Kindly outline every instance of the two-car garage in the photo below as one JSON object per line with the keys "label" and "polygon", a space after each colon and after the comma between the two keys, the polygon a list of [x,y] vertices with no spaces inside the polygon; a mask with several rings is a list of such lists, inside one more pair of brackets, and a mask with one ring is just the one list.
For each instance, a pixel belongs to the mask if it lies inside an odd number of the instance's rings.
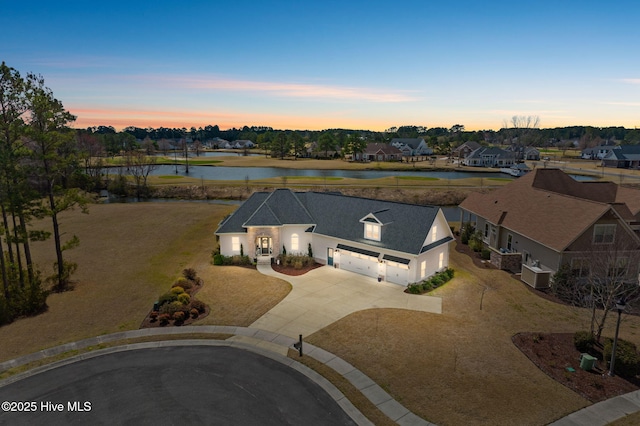
{"label": "two-car garage", "polygon": [[340,253],[340,268],[348,271],[375,278],[381,277],[385,281],[401,285],[407,285],[409,281],[409,259],[384,254],[380,261],[380,253],[364,249],[338,244],[337,247]]}

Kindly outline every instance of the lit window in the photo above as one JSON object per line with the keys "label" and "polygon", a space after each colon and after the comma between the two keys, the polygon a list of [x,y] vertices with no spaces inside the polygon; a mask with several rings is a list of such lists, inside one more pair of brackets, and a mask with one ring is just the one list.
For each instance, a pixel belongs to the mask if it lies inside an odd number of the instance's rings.
{"label": "lit window", "polygon": [[602,224],[600,225],[594,225],[594,231],[593,242],[596,244],[602,244],[613,243],[615,234],[616,224]]}
{"label": "lit window", "polygon": [[298,234],[292,234],[291,239],[291,250],[294,251],[298,251],[299,249],[299,239]]}
{"label": "lit window", "polygon": [[432,242],[435,242],[437,239],[437,226],[434,225],[432,229]]}
{"label": "lit window", "polygon": [[439,255],[439,269],[442,269],[444,264],[444,254],[442,251]]}
{"label": "lit window", "polygon": [[235,252],[239,252],[240,250],[240,242],[239,237],[232,237],[232,251]]}
{"label": "lit window", "polygon": [[420,271],[421,278],[424,278],[426,275],[426,261],[422,261],[421,264],[420,269],[421,273]]}
{"label": "lit window", "polygon": [[369,223],[365,223],[365,238],[368,239],[373,240],[380,241],[380,229],[379,225]]}

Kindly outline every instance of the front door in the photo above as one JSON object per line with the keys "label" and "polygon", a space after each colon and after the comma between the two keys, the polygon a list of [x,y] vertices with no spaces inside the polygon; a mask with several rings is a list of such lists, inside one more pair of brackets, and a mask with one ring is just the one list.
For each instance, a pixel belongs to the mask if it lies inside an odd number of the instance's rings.
{"label": "front door", "polygon": [[333,255],[334,249],[332,248],[328,248],[327,261],[328,266],[333,266]]}
{"label": "front door", "polygon": [[268,237],[261,237],[260,240],[260,250],[262,255],[269,255],[270,241],[269,243],[270,238]]}

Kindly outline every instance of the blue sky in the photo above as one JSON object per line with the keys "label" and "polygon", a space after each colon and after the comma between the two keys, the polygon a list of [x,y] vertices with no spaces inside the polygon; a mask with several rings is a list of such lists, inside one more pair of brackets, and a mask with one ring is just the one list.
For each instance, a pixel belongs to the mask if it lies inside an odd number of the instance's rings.
{"label": "blue sky", "polygon": [[99,125],[154,127],[186,127],[218,124],[222,128],[257,125],[294,129],[346,128],[380,130],[399,125],[451,126],[460,123],[470,130],[499,128],[514,115],[537,115],[542,127],[577,125],[640,127],[640,1],[545,1],[460,1],[456,2],[412,1],[190,1],[183,4],[161,0],[150,2],[124,2],[48,1],[14,2],[2,0],[0,59],[24,74],[30,71],[44,76],[46,83],[69,110],[78,116],[76,127]]}

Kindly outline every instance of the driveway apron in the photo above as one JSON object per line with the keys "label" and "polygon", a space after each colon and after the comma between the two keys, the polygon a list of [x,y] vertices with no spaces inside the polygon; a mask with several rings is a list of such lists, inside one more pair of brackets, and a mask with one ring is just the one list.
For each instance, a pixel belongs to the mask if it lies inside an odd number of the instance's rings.
{"label": "driveway apron", "polygon": [[307,336],[356,311],[375,308],[400,308],[439,314],[442,312],[442,298],[422,295],[415,295],[404,293],[404,287],[384,282],[379,282],[375,279],[350,272],[325,266],[313,270],[301,276],[289,276],[275,272],[269,264],[259,264],[258,269],[261,273],[279,278],[291,283],[292,291],[277,305],[256,321],[250,326],[296,338],[300,334]]}

